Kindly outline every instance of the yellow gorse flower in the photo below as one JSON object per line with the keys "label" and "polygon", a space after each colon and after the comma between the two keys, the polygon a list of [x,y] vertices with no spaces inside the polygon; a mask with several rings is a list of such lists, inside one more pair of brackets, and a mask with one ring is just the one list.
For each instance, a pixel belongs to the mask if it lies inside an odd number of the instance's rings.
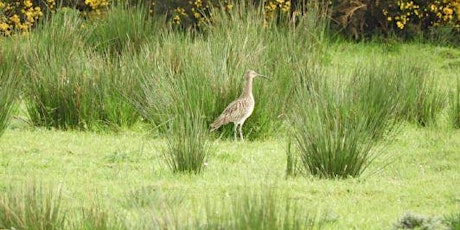
{"label": "yellow gorse flower", "polygon": [[[456,23],[459,28],[460,15],[460,0],[436,0],[428,2],[424,4],[419,2],[417,3],[411,0],[399,0],[396,2],[397,8],[392,9],[390,14],[390,9],[383,9],[382,12],[388,22],[394,22],[396,27],[401,30],[403,30],[408,27],[406,26],[411,20],[415,21],[426,20],[431,20],[427,21],[433,26],[446,25],[454,25]],[[454,20],[454,15],[459,16],[455,22]],[[428,19],[432,17],[435,19]]]}

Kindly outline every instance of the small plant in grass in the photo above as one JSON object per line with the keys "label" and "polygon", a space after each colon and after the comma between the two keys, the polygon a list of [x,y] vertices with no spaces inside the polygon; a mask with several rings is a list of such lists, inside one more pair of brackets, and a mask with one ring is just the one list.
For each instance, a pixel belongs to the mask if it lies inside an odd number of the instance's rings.
{"label": "small plant in grass", "polygon": [[118,215],[112,213],[103,208],[101,204],[97,203],[93,203],[88,207],[82,208],[81,213],[81,219],[75,222],[72,229],[81,230],[122,230],[128,229],[123,223]]}
{"label": "small plant in grass", "polygon": [[460,230],[460,212],[455,214],[454,214],[444,217],[444,221],[445,225],[447,225],[449,229],[454,230]]}
{"label": "small plant in grass", "polygon": [[413,115],[415,120],[419,126],[425,127],[426,126],[431,126],[436,124],[436,120],[438,115],[445,106],[446,96],[437,86],[433,80],[431,81],[426,81],[419,92],[416,103],[415,111]]}
{"label": "small plant in grass", "polygon": [[451,126],[456,129],[459,129],[460,127],[460,79],[457,79],[457,82],[456,87],[450,95],[450,114],[449,114]]}
{"label": "small plant in grass", "polygon": [[64,229],[65,215],[61,207],[61,188],[46,188],[33,182],[32,185],[25,186],[21,189],[13,188],[8,189],[6,193],[0,193],[0,229],[39,229],[41,230]]}
{"label": "small plant in grass", "polygon": [[128,209],[153,207],[157,206],[162,207],[170,207],[181,206],[184,202],[184,198],[181,194],[171,193],[164,191],[159,187],[153,186],[145,186],[135,190],[129,191],[126,195],[122,201],[123,207]]}
{"label": "small plant in grass", "polygon": [[318,229],[320,223],[316,222],[314,217],[305,212],[305,210],[301,210],[299,205],[292,200],[283,198],[272,188],[268,188],[262,192],[260,191],[255,192],[244,190],[230,196],[229,205],[223,205],[223,207],[230,207],[225,209],[218,209],[208,206],[206,215],[207,223],[200,225],[200,229],[273,229],[280,229],[284,230],[293,229]]}
{"label": "small plant in grass", "polygon": [[427,217],[419,214],[407,213],[393,225],[395,230],[406,229],[417,229],[430,230],[447,229],[440,218],[432,217]]}

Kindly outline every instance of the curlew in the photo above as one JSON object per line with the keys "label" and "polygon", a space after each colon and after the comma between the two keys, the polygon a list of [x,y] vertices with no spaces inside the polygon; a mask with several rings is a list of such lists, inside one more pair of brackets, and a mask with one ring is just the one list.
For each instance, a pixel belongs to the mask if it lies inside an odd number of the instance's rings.
{"label": "curlew", "polygon": [[245,74],[245,84],[242,93],[238,99],[230,103],[214,122],[210,125],[211,127],[211,132],[217,129],[221,126],[233,122],[235,127],[233,128],[234,134],[234,139],[236,142],[237,136],[237,130],[238,130],[242,142],[244,142],[242,127],[245,121],[252,113],[254,109],[255,103],[254,98],[252,92],[253,79],[256,77],[262,77],[267,78],[266,76],[259,74],[252,70],[248,70]]}

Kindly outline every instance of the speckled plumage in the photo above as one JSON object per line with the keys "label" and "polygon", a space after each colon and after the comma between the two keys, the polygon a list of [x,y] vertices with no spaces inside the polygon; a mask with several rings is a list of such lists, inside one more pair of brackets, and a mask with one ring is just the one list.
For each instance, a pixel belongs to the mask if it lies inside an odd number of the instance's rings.
{"label": "speckled plumage", "polygon": [[251,115],[254,109],[255,105],[254,96],[253,98],[252,89],[253,79],[258,76],[265,77],[265,76],[259,74],[252,70],[248,70],[245,75],[245,85],[242,93],[238,99],[230,103],[226,108],[220,115],[211,125],[211,132],[217,129],[221,126],[233,122],[234,124],[234,139],[236,140],[238,125],[241,140],[244,141],[242,127],[247,118]]}

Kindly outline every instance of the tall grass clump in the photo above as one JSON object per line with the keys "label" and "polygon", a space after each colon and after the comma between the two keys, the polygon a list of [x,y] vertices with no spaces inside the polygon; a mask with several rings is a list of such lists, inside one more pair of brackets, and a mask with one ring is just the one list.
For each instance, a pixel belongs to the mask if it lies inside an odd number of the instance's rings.
{"label": "tall grass clump", "polygon": [[122,96],[122,92],[136,89],[131,72],[125,68],[132,63],[125,63],[119,60],[111,59],[93,52],[89,49],[85,49],[85,41],[88,35],[82,28],[83,22],[76,11],[68,9],[61,9],[48,21],[42,23],[30,37],[27,43],[27,51],[24,55],[29,78],[25,83],[25,100],[28,113],[33,124],[37,126],[52,127],[62,129],[97,129],[102,126],[118,127],[123,126],[129,126],[135,123],[139,116],[136,109]]}
{"label": "tall grass clump", "polygon": [[417,58],[402,56],[390,61],[396,67],[389,68],[388,71],[399,79],[396,83],[397,92],[404,100],[400,100],[397,116],[400,119],[412,122],[422,127],[435,125],[437,117],[445,106],[446,96],[440,89],[439,85],[432,73],[429,69],[427,64]]}
{"label": "tall grass clump", "polygon": [[[235,5],[230,12],[218,10],[214,11],[213,24],[206,29],[209,33],[206,37],[207,45],[206,49],[210,50],[212,65],[213,80],[212,87],[213,95],[218,99],[210,110],[213,118],[217,117],[229,103],[237,98],[241,91],[243,79],[242,75],[248,69],[252,69],[271,78],[271,81],[255,80],[253,89],[256,105],[254,112],[245,124],[245,129],[248,139],[263,138],[280,134],[292,97],[292,92],[296,84],[295,77],[305,71],[306,63],[310,60],[320,57],[327,45],[325,33],[328,26],[327,15],[321,15],[319,11],[311,10],[303,16],[297,18],[297,22],[287,23],[291,19],[285,18],[286,24],[281,25],[274,21],[263,21],[264,13],[262,9],[241,2]],[[222,127],[223,136],[232,137],[232,126]]]}
{"label": "tall grass clump", "polygon": [[164,156],[168,165],[172,170],[174,172],[199,173],[204,169],[205,161],[208,157],[210,151],[207,139],[207,133],[206,124],[201,114],[193,113],[193,111],[179,111],[183,114],[176,114],[171,121],[172,125],[170,126],[171,130],[167,134],[167,143],[166,147],[163,151]]}
{"label": "tall grass clump", "polygon": [[210,152],[207,139],[208,132],[205,109],[213,99],[209,86],[209,74],[205,60],[206,54],[198,47],[183,41],[190,39],[176,34],[169,34],[162,48],[154,42],[145,47],[139,56],[135,69],[140,75],[140,91],[131,99],[142,115],[146,119],[167,139],[167,144],[163,152],[168,166],[175,172],[200,173],[204,166],[204,162]]}
{"label": "tall grass clump", "polygon": [[[10,49],[4,49],[3,46],[0,50],[0,136],[2,135],[8,124],[12,107],[13,107],[14,101],[19,90],[19,84],[22,77],[21,73],[19,56],[14,53],[16,51],[11,46]],[[2,41],[6,43],[6,41]]]}
{"label": "tall grass clump", "polygon": [[[157,127],[160,134],[169,132],[165,122],[169,120],[168,109],[177,105],[177,100],[171,96],[180,90],[181,85],[187,85],[187,92],[185,96],[199,112],[194,111],[193,114],[202,114],[205,124],[211,124],[229,103],[237,98],[241,92],[244,72],[250,69],[271,77],[272,81],[255,80],[254,85],[254,93],[256,104],[254,112],[245,125],[245,133],[248,139],[262,138],[280,134],[296,83],[295,76],[305,72],[305,64],[310,60],[320,56],[315,53],[324,53],[326,40],[324,32],[327,27],[326,19],[317,15],[298,18],[297,23],[288,28],[275,24],[264,24],[262,9],[240,2],[229,11],[224,9],[213,9],[213,23],[200,27],[203,33],[191,32],[164,31],[158,36],[145,43],[135,58],[137,62],[133,64],[135,70],[141,78],[143,89],[132,99],[144,117]],[[230,125],[222,128],[222,136],[231,138],[232,128]],[[317,21],[317,16],[323,21]]]}
{"label": "tall grass clump", "polygon": [[79,106],[81,97],[81,90],[83,86],[83,78],[89,75],[85,61],[86,58],[81,51],[83,46],[84,36],[79,29],[82,23],[76,11],[69,9],[62,9],[55,14],[50,21],[43,22],[28,41],[25,56],[25,63],[29,72],[27,74],[30,78],[25,83],[25,99],[28,113],[33,124],[39,126],[43,126],[61,128],[67,128],[78,127],[81,121],[80,118]]}
{"label": "tall grass clump", "polygon": [[16,188],[10,188],[5,192],[0,193],[0,228],[5,229],[37,229],[41,230],[64,229],[65,219],[66,218],[65,214],[61,208],[62,193],[60,188],[55,188],[47,187],[33,183],[20,189]]}
{"label": "tall grass clump", "polygon": [[353,114],[353,106],[340,89],[334,89],[327,88],[321,92],[315,92],[307,96],[302,96],[302,102],[295,106],[291,119],[293,127],[294,142],[300,161],[302,168],[313,175],[325,178],[339,178],[354,177],[358,176],[367,168],[374,157],[371,151],[372,144],[372,140],[367,140],[364,134],[366,124],[365,120],[354,116],[364,116],[364,114]]}
{"label": "tall grass clump", "polygon": [[283,198],[273,187],[263,191],[250,191],[244,190],[231,196],[229,205],[224,202],[223,207],[228,207],[224,210],[213,207],[208,203],[206,213],[206,224],[201,224],[199,229],[281,229],[285,230],[292,229],[318,229],[320,224],[315,217],[304,210],[293,200],[287,198]]}
{"label": "tall grass clump", "polygon": [[450,94],[450,114],[449,114],[451,126],[456,129],[459,129],[460,127],[460,79],[457,79],[456,87],[455,88]]}
{"label": "tall grass clump", "polygon": [[356,66],[353,71],[347,92],[347,97],[350,97],[356,107],[354,113],[358,116],[364,115],[364,131],[369,138],[376,141],[380,140],[393,131],[396,131],[399,123],[395,117],[398,112],[399,104],[405,99],[398,90],[398,86],[401,80],[400,76],[395,75],[390,71],[392,67],[392,63],[385,61],[375,62]]}
{"label": "tall grass clump", "polygon": [[391,78],[384,71],[386,65],[368,66],[356,67],[351,78],[341,77],[328,79],[324,70],[312,71],[308,74],[315,76],[316,81],[314,88],[302,82],[296,90],[296,100],[290,115],[292,134],[291,145],[287,150],[288,157],[287,168],[287,173],[291,175],[308,172],[313,175],[324,178],[338,178],[357,177],[365,171],[380,152],[376,148],[378,144],[377,140],[381,139],[385,133],[392,130],[396,124],[394,117],[397,110],[397,102],[400,98],[394,95],[396,90],[393,86]]}
{"label": "tall grass clump", "polygon": [[156,36],[163,30],[164,26],[156,25],[166,23],[162,17],[150,18],[148,10],[145,5],[140,3],[133,6],[127,3],[123,3],[122,1],[115,1],[103,16],[91,20],[88,24],[89,35],[86,41],[88,46],[93,48],[101,53],[106,53],[115,57],[126,51],[137,52],[143,44],[147,41],[149,37]]}
{"label": "tall grass clump", "polygon": [[[425,126],[435,124],[437,116],[444,105],[444,96],[437,88],[436,82],[431,79],[430,72],[420,63],[416,63],[414,58],[398,57],[399,58],[365,64],[361,63],[351,72],[351,76],[347,77],[345,72],[338,71],[331,74],[337,74],[342,77],[330,77],[321,65],[313,64],[312,69],[307,75],[314,76],[313,81],[314,88],[306,84],[304,78],[298,78],[299,86],[296,90],[296,99],[290,118],[291,124],[294,131],[291,144],[287,150],[288,157],[287,168],[287,173],[291,175],[301,172],[308,172],[319,177],[332,178],[355,177],[361,175],[369,165],[384,149],[380,140],[397,130],[398,125],[402,119],[413,122],[421,126]],[[315,66],[319,66],[320,71],[315,71]]]}
{"label": "tall grass clump", "polygon": [[[207,34],[203,43],[203,47],[207,52],[212,63],[208,65],[210,74],[211,86],[209,89],[213,99],[212,103],[207,109],[210,123],[222,112],[229,103],[237,98],[242,90],[244,78],[243,77],[245,71],[251,69],[262,74],[271,76],[265,62],[266,49],[273,44],[267,40],[268,33],[276,31],[271,31],[263,26],[263,14],[261,10],[254,7],[243,2],[240,2],[229,12],[222,9],[214,9],[214,23],[209,25],[206,29]],[[252,139],[265,136],[270,135],[270,124],[271,118],[268,114],[263,112],[267,107],[267,102],[263,96],[267,91],[270,82],[257,79],[254,82],[254,95],[256,102],[256,107],[253,114],[246,122],[244,128],[247,139]],[[222,137],[232,137],[232,128],[229,126],[225,126],[220,129],[223,132]]]}

